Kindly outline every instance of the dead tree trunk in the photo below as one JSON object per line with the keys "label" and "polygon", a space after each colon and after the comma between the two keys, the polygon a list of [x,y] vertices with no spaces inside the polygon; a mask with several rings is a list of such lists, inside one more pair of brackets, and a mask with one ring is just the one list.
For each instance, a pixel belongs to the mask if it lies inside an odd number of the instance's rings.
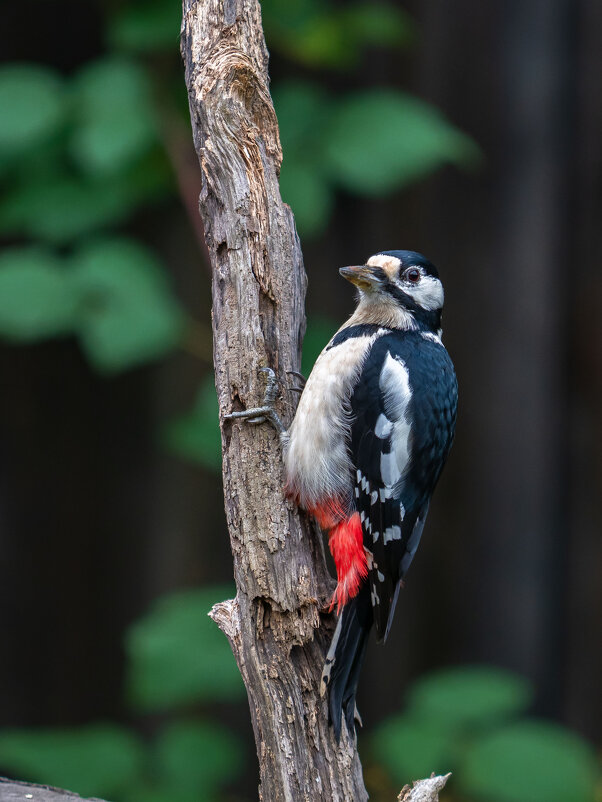
{"label": "dead tree trunk", "polygon": [[[319,533],[283,496],[283,468],[278,437],[269,426],[254,427],[222,420],[227,413],[261,404],[265,380],[258,369],[271,366],[285,389],[290,380],[286,372],[299,370],[304,318],[305,273],[292,213],[280,198],[278,177],[282,156],[276,119],[268,88],[267,56],[258,0],[184,0],[182,47],[195,144],[204,180],[199,204],[213,271],[214,360],[222,426],[223,472],[226,513],[233,555],[237,597],[216,606],[211,614],[229,639],[247,689],[260,767],[260,798],[270,802],[282,800],[367,800],[355,743],[345,733],[337,746],[318,687],[325,653],[333,627],[332,616],[322,613],[332,590]],[[290,422],[294,404],[284,388],[278,409],[285,423]]]}
{"label": "dead tree trunk", "polygon": [[[182,45],[195,143],[204,179],[200,205],[213,272],[214,359],[221,418],[229,412],[261,403],[265,381],[259,368],[273,367],[284,389],[290,381],[286,371],[298,371],[304,326],[305,272],[292,214],[279,196],[278,175],[282,158],[276,119],[268,88],[267,55],[257,0],[184,0],[183,38]],[[367,799],[355,744],[345,736],[337,747],[318,688],[330,623],[320,615],[331,590],[319,533],[283,497],[283,470],[278,436],[268,427],[226,423],[222,429],[224,493],[237,589],[237,599],[218,605],[212,614],[229,639],[247,688],[260,765],[261,797],[266,800]],[[284,421],[289,423],[293,409],[292,397],[283,391],[279,410]]]}

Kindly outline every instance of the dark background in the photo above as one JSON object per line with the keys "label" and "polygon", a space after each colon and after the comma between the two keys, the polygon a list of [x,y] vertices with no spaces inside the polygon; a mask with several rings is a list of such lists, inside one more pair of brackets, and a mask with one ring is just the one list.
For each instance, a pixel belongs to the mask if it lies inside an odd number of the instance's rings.
{"label": "dark background", "polygon": [[[403,5],[416,21],[420,40],[410,52],[372,49],[352,79],[357,84],[398,86],[432,103],[479,145],[484,157],[479,167],[465,172],[448,166],[413,186],[383,198],[367,199],[340,192],[332,221],[323,235],[304,244],[310,314],[329,316],[337,326],[353,308],[352,293],[336,270],[384,249],[405,248],[423,251],[439,268],[446,289],[445,342],[458,370],[460,401],[456,443],[432,505],[427,530],[399,605],[394,629],[386,649],[370,648],[358,703],[368,728],[400,704],[406,683],[424,671],[451,664],[485,663],[509,668],[535,681],[538,710],[594,740],[600,735],[602,657],[601,608],[602,337],[599,320],[602,285],[600,268],[602,7],[596,0],[527,0],[502,2],[424,0]],[[159,424],[192,405],[196,386],[210,366],[182,351],[156,363],[109,378],[98,377],[70,338],[31,345],[0,345],[0,612],[1,616],[0,725],[78,724],[99,718],[122,718],[123,631],[163,592],[232,578],[219,477],[167,453],[157,441]],[[7,60],[48,62],[66,74],[102,50],[100,5],[62,1],[3,5],[0,50]],[[211,309],[208,265],[180,202],[176,198],[134,217],[127,229],[162,253],[180,300],[206,327]],[[286,66],[275,54],[271,70],[274,81]]]}

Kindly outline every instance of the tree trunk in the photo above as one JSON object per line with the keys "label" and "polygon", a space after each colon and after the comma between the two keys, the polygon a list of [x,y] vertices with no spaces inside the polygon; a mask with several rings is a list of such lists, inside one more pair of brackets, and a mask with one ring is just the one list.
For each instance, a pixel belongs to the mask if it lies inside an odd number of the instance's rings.
{"label": "tree trunk", "polygon": [[[291,382],[286,371],[298,371],[305,323],[304,306],[306,279],[292,213],[279,196],[278,175],[282,158],[277,123],[268,88],[267,55],[257,0],[184,0],[183,39],[182,44],[195,145],[199,156],[203,181],[200,204],[213,271],[214,358],[222,428],[224,494],[237,589],[236,599],[216,606],[212,616],[228,637],[247,688],[260,766],[260,797],[266,800],[367,799],[355,743],[345,733],[337,746],[318,687],[326,648],[332,629],[332,616],[322,613],[332,592],[319,531],[284,499],[282,459],[278,436],[270,427],[223,422],[224,414],[262,403],[265,378],[258,369],[270,365],[284,389]],[[286,424],[292,419],[293,398],[283,389],[278,409]]]}
{"label": "tree trunk", "polygon": [[355,742],[344,729],[340,744],[336,743],[318,687],[325,654],[333,629],[333,616],[325,612],[333,587],[326,568],[320,533],[310,521],[284,498],[280,440],[272,428],[223,420],[230,412],[261,405],[265,382],[259,368],[270,366],[275,371],[282,390],[277,409],[286,424],[292,417],[295,396],[287,394],[288,371],[299,371],[302,338],[305,326],[304,305],[306,278],[291,210],[280,199],[278,176],[282,157],[276,117],[268,89],[268,56],[263,35],[259,3],[255,0],[184,0],[182,51],[185,64],[194,140],[203,177],[200,205],[213,272],[213,311],[214,357],[222,434],[224,495],[237,590],[236,599],[216,605],[211,615],[229,639],[247,689],[260,767],[260,798],[266,800],[367,800]]}

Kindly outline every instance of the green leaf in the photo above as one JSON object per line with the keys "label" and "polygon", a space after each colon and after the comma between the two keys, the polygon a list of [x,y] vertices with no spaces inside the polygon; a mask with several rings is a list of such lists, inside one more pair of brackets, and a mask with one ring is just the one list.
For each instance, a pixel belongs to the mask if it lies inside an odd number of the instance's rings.
{"label": "green leaf", "polygon": [[161,783],[177,789],[185,798],[189,795],[193,799],[205,799],[222,786],[228,784],[240,774],[243,763],[243,751],[239,740],[230,733],[217,725],[190,721],[180,721],[166,728],[157,739],[155,746],[155,767],[159,775]]}
{"label": "green leaf", "polygon": [[374,45],[381,48],[405,45],[412,41],[415,31],[415,27],[412,19],[404,10],[393,5],[368,3],[359,3],[340,10],[341,21],[348,40],[356,41],[358,47],[369,45]]}
{"label": "green leaf", "polygon": [[96,795],[108,798],[119,794],[123,788],[140,774],[144,757],[143,748],[137,737],[123,728],[110,724],[96,724],[74,729],[0,730],[0,763],[2,770],[31,781],[67,788],[85,796]]}
{"label": "green leaf", "polygon": [[115,182],[98,183],[65,176],[49,177],[20,186],[0,204],[0,231],[10,234],[24,234],[58,244],[67,243],[78,237],[124,220],[131,208],[133,200],[127,188],[123,192],[121,186]]}
{"label": "green leaf", "polygon": [[349,191],[365,194],[380,195],[423,177],[444,164],[471,165],[478,159],[478,150],[472,141],[449,123],[436,109],[421,101],[404,94],[388,90],[357,93],[337,104],[333,111],[333,118],[327,134],[326,151],[327,165],[332,178]]}
{"label": "green leaf", "polygon": [[63,85],[59,77],[47,67],[31,64],[9,64],[0,68],[0,152],[16,154],[41,143],[55,132],[63,122],[67,109],[66,96]]}
{"label": "green leaf", "polygon": [[494,802],[594,802],[597,774],[597,766],[594,752],[587,743],[574,734],[557,725],[541,721],[522,721],[508,726],[476,741],[468,753],[456,775],[461,787],[468,795]]}
{"label": "green leaf", "polygon": [[6,250],[0,256],[0,335],[14,341],[27,342],[69,333],[73,330],[77,317],[79,298],[68,271],[60,260],[41,248],[29,247]]}
{"label": "green leaf", "polygon": [[204,380],[198,393],[192,412],[171,421],[164,427],[162,435],[163,442],[167,448],[180,456],[193,461],[213,471],[220,473],[222,464],[221,443],[221,435],[219,425],[219,409],[213,374]]}
{"label": "green leaf", "polygon": [[322,233],[328,223],[334,200],[332,189],[325,178],[322,160],[322,146],[325,127],[330,117],[330,106],[328,97],[318,85],[300,81],[288,81],[277,86],[273,92],[275,106],[277,113],[284,156],[280,176],[280,188],[283,200],[289,204],[294,212],[297,226],[302,236],[311,237]]}
{"label": "green leaf", "polygon": [[334,203],[333,192],[319,169],[315,169],[296,161],[292,158],[286,158],[283,162],[280,175],[280,189],[283,200],[290,205],[295,216],[295,221],[300,235],[307,238],[315,237],[323,233],[327,226]]}
{"label": "green leaf", "polygon": [[315,152],[322,142],[324,127],[330,119],[331,102],[328,95],[318,84],[306,81],[284,81],[275,85],[272,89],[273,100],[278,119],[281,141],[286,160],[292,153],[297,158],[306,157],[308,162],[315,161],[316,157],[320,158],[320,154]]}
{"label": "green leaf", "polygon": [[339,15],[327,11],[311,17],[304,26],[288,36],[282,36],[279,41],[279,46],[288,57],[310,67],[347,68],[358,62],[358,53],[349,42],[345,40],[345,33],[341,26]]}
{"label": "green leaf", "polygon": [[446,669],[431,674],[415,682],[408,695],[408,714],[414,718],[433,722],[448,728],[461,728],[488,725],[524,712],[532,701],[532,690],[528,681],[502,669],[475,666]]}
{"label": "green leaf", "polygon": [[291,59],[309,67],[342,70],[355,66],[360,59],[366,46],[392,47],[405,44],[411,37],[412,27],[409,17],[393,5],[360,3],[342,7],[332,7],[332,4],[299,2],[275,5],[264,0],[262,4],[269,47],[278,50]]}
{"label": "green leaf", "polygon": [[196,701],[206,700],[211,701],[237,699],[244,695],[244,687],[227,639],[207,615],[213,604],[228,598],[235,594],[232,587],[185,591],[157,600],[147,616],[133,626],[127,634],[126,647],[129,658],[128,690],[130,698],[135,707],[144,710],[159,710]]}
{"label": "green leaf", "polygon": [[142,53],[151,53],[159,51],[178,51],[181,17],[181,5],[170,0],[146,0],[146,2],[129,3],[121,7],[109,22],[107,28],[108,42],[111,47]]}
{"label": "green leaf", "polygon": [[93,174],[115,173],[144,155],[157,140],[157,129],[151,95],[150,83],[145,72],[138,64],[123,57],[111,56],[88,64],[77,77],[75,83],[75,106],[78,112],[77,127],[72,137],[71,146],[74,157],[83,169]]}
{"label": "green leaf", "polygon": [[372,737],[371,746],[380,763],[384,765],[396,785],[402,785],[423,777],[429,777],[433,771],[439,774],[445,774],[453,768],[456,757],[457,748],[455,736],[451,733],[439,730],[436,724],[411,720],[404,716],[397,716],[389,719],[377,728]]}
{"label": "green leaf", "polygon": [[183,315],[172,295],[164,272],[154,255],[140,244],[126,239],[107,239],[86,244],[74,257],[74,278],[85,302],[85,309],[79,325],[79,335],[82,346],[91,362],[100,370],[106,372],[120,371],[164,355],[178,344],[183,328]]}

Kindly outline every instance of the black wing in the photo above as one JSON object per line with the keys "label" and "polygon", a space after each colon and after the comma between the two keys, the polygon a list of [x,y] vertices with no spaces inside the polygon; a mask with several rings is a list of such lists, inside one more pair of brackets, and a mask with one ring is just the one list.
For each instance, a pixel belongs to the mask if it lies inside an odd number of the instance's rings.
{"label": "black wing", "polygon": [[457,387],[453,367],[445,349],[438,343],[424,339],[420,333],[395,333],[381,338],[375,343],[351,399],[353,418],[351,433],[351,453],[355,470],[355,503],[361,517],[365,545],[369,558],[369,580],[374,621],[379,641],[387,638],[401,581],[407,570],[417,549],[427,515],[429,500],[451,446],[457,403]]}

